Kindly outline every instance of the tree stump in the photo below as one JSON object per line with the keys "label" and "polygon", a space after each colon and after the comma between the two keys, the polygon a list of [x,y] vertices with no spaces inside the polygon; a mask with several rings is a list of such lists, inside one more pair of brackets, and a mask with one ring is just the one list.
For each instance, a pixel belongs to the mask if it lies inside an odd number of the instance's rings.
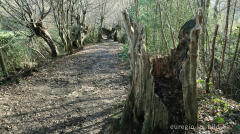
{"label": "tree stump", "polygon": [[198,39],[200,30],[199,15],[195,18],[195,25],[194,25],[188,29],[183,26],[180,32],[181,34],[179,44],[175,50],[174,48],[168,56],[155,56],[150,59],[145,47],[143,27],[136,25],[130,18],[125,10],[123,13],[123,18],[126,32],[128,36],[129,44],[129,51],[131,71],[131,86],[130,91],[120,123],[121,129],[118,131],[111,131],[111,133],[137,134],[141,133],[143,134],[166,133],[184,133],[185,129],[184,125],[188,125],[197,126],[197,111],[196,88],[196,77],[197,61]]}

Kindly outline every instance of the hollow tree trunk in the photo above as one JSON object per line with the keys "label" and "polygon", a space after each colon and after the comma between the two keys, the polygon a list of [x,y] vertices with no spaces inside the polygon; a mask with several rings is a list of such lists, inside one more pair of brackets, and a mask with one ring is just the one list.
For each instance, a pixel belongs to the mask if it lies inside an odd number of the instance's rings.
{"label": "hollow tree trunk", "polygon": [[[190,124],[196,126],[197,122],[196,81],[197,52],[198,48],[197,43],[200,29],[194,30],[190,36],[194,38],[191,41],[185,40],[178,45],[177,48],[172,50],[170,55],[162,57],[160,56],[155,56],[151,59],[150,59],[145,46],[143,28],[133,23],[126,12],[123,13],[125,28],[129,41],[129,51],[131,71],[131,88],[120,123],[121,126],[121,130],[112,133],[136,134],[140,133],[144,134],[161,133],[184,133],[184,129],[174,129],[174,125],[179,125]],[[187,66],[190,68],[188,73],[181,68]],[[188,56],[188,51],[190,48],[190,56]],[[185,77],[190,81],[184,81]]]}
{"label": "hollow tree trunk", "polygon": [[43,40],[47,43],[51,50],[51,56],[53,57],[57,57],[59,52],[58,51],[57,47],[52,38],[51,37],[51,36],[47,30],[46,31],[46,27],[45,29],[41,20],[40,22],[37,23],[32,26],[35,33],[35,34],[43,39],[45,39]]}

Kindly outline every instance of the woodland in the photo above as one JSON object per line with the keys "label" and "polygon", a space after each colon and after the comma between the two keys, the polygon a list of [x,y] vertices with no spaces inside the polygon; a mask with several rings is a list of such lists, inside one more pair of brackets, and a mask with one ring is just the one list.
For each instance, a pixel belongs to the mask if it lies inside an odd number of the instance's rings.
{"label": "woodland", "polygon": [[0,134],[46,134],[50,133],[65,134],[178,134],[193,134],[197,133],[204,134],[236,134],[240,133],[240,27],[240,0],[234,0],[0,0]]}

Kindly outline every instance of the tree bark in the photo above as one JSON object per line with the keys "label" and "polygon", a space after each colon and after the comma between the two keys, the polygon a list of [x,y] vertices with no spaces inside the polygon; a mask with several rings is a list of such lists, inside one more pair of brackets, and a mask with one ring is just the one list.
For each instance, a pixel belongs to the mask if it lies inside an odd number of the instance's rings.
{"label": "tree bark", "polygon": [[51,56],[53,57],[57,57],[59,53],[56,45],[52,39],[50,34],[49,33],[43,25],[41,21],[37,22],[39,23],[33,24],[32,25],[34,26],[32,26],[35,33],[35,34],[43,39],[45,39],[43,40],[47,43],[51,50]]}
{"label": "tree bark", "polygon": [[[185,60],[183,66],[183,73],[182,77],[183,81],[182,84],[183,84],[182,88],[183,92],[184,108],[185,114],[185,123],[189,125],[197,126],[197,114],[198,110],[197,97],[197,82],[196,84],[197,78],[196,76],[197,72],[197,67],[198,47],[198,43],[200,35],[200,31],[202,23],[202,19],[203,15],[202,11],[198,11],[198,13],[195,19],[196,23],[196,25],[192,28],[190,30],[190,39],[189,43],[183,43],[188,45],[189,49],[189,55],[186,56],[188,56]],[[183,40],[187,40],[185,39],[183,38]]]}
{"label": "tree bark", "polygon": [[40,29],[41,32],[40,37],[42,37],[47,43],[51,50],[51,56],[53,57],[57,57],[59,53],[57,47],[51,37],[47,30],[43,29]]}
{"label": "tree bark", "polygon": [[[185,116],[187,120],[188,123],[192,125],[197,126],[197,114],[198,110],[197,101],[197,82],[196,84],[197,78],[197,74],[196,76],[197,70],[197,66],[198,48],[198,41],[200,30],[198,31],[193,31],[195,36],[195,37],[192,38],[197,38],[193,41],[191,41],[190,48],[189,53],[190,51],[190,83],[191,87],[187,94],[189,97],[188,99],[184,99],[184,101],[187,101],[189,109],[185,108],[185,112],[186,114],[186,109],[192,115],[190,116]],[[184,106],[186,107],[186,103]],[[191,100],[191,104],[190,102]]]}

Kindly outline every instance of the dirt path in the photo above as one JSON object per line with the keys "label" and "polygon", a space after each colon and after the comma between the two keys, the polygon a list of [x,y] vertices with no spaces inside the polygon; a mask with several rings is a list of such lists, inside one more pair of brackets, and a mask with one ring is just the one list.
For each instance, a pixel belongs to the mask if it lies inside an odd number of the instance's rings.
{"label": "dirt path", "polygon": [[0,133],[11,133],[15,134],[22,133],[27,134],[38,133],[59,133],[93,134],[98,133],[101,131],[103,125],[107,122],[111,115],[117,109],[121,109],[127,93],[128,83],[126,72],[126,70],[123,66],[119,65],[119,61],[117,55],[121,46],[120,44],[113,42],[104,43],[86,46],[84,50],[73,55],[62,58],[55,61],[46,67],[41,68],[40,70],[16,85],[6,85],[0,87]]}

